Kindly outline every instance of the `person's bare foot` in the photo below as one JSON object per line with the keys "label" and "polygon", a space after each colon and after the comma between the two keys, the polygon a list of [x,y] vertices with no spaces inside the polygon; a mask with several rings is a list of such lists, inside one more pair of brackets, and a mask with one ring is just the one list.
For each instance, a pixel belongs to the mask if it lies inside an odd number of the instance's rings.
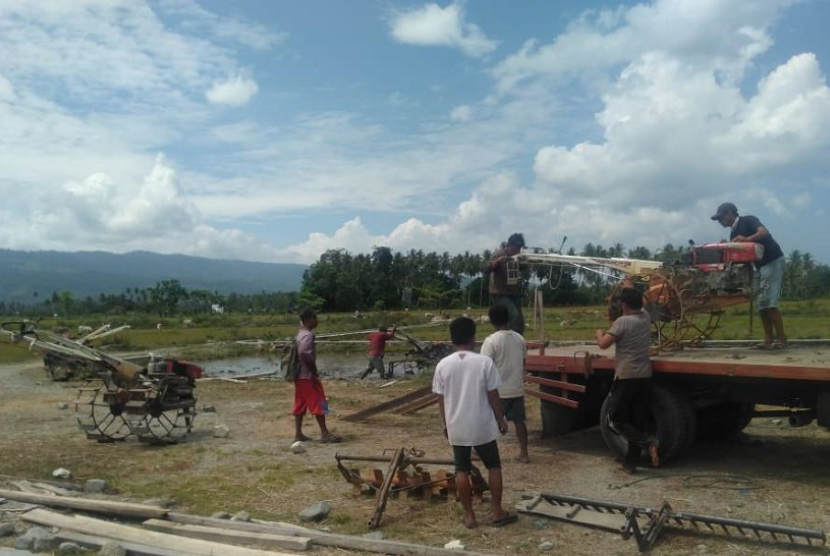
{"label": "person's bare foot", "polygon": [[474,516],[466,516],[462,519],[461,523],[465,528],[469,529],[473,529],[477,527],[477,522]]}
{"label": "person's bare foot", "polygon": [[659,445],[657,441],[653,441],[648,447],[648,451],[652,466],[656,468],[660,466],[659,451]]}
{"label": "person's bare foot", "polygon": [[525,455],[519,455],[517,459],[518,462],[527,464],[530,463],[530,460],[528,455],[524,454]]}
{"label": "person's bare foot", "polygon": [[295,436],[294,441],[308,442],[312,440],[311,438],[303,434],[302,434],[298,436]]}

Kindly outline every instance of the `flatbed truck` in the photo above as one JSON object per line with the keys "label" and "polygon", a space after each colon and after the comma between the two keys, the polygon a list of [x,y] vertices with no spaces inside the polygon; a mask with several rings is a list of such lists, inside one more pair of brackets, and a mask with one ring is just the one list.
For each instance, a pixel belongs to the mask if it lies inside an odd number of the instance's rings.
{"label": "flatbed truck", "polygon": [[[705,347],[689,347],[675,352],[664,352],[652,358],[653,386],[649,400],[637,416],[638,422],[659,439],[661,461],[677,459],[698,440],[716,440],[734,437],[747,426],[753,417],[787,417],[791,426],[805,426],[816,420],[820,427],[830,428],[830,341],[806,341],[782,350],[755,350],[743,345],[734,346],[727,342],[711,342]],[[625,454],[627,443],[609,424],[607,398],[614,376],[614,348],[602,351],[595,345],[565,345],[537,344],[530,347],[526,362],[526,394],[541,398],[542,436],[548,438],[599,425],[606,443],[619,457]]]}

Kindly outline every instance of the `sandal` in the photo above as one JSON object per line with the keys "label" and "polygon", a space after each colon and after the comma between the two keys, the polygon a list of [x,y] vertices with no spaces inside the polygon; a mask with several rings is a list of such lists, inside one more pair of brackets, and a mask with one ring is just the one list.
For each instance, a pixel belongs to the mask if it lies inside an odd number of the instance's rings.
{"label": "sandal", "polygon": [[775,349],[773,345],[775,344],[763,342],[765,343],[760,343],[750,347],[752,348],[750,349],[761,350],[770,350]]}
{"label": "sandal", "polygon": [[771,346],[772,351],[773,350],[782,350],[787,348],[789,346],[785,343],[781,342],[774,342]]}
{"label": "sandal", "polygon": [[342,443],[345,439],[335,434],[331,433],[325,437],[321,438],[321,444],[329,444]]}
{"label": "sandal", "polygon": [[502,518],[493,521],[492,525],[495,527],[500,527],[517,522],[518,520],[518,515],[514,513],[506,512],[505,513]]}

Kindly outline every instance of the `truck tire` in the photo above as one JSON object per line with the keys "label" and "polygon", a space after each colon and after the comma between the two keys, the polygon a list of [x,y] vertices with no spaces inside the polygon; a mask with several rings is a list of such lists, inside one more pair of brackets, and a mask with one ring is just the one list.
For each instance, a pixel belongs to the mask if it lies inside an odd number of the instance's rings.
{"label": "truck tire", "polygon": [[751,422],[754,409],[754,404],[742,402],[721,402],[701,408],[697,411],[698,419],[698,439],[705,441],[716,442],[732,439]]}
{"label": "truck tire", "polygon": [[[643,428],[649,433],[657,437],[661,462],[669,462],[683,453],[691,445],[690,434],[696,425],[691,405],[685,395],[671,387],[653,383],[649,404],[638,418],[638,426]],[[620,458],[624,458],[628,447],[627,440],[611,428],[609,416],[609,397],[606,397],[601,409],[600,425],[603,438],[610,449]]]}

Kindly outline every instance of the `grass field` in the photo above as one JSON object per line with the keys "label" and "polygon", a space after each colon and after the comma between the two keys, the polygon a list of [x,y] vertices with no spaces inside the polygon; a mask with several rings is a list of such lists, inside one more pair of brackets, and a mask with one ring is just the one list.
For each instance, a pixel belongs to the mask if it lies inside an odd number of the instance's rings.
{"label": "grass field", "polygon": [[[46,329],[64,328],[75,333],[79,326],[97,326],[106,323],[131,325],[131,329],[104,340],[121,351],[137,351],[161,348],[182,348],[244,340],[276,340],[291,337],[297,329],[297,315],[205,315],[194,317],[159,318],[146,315],[89,316],[81,318],[43,319],[39,326]],[[589,307],[553,307],[545,310],[545,339],[554,341],[575,340],[592,341],[594,329],[608,326],[603,306]],[[364,330],[383,325],[413,326],[429,323],[433,312],[422,310],[402,312],[366,313],[358,320],[351,314],[321,314],[318,335]],[[789,337],[807,339],[830,337],[830,299],[784,302],[781,307]],[[750,306],[739,306],[726,311],[712,339],[762,339],[760,319],[755,314],[753,330],[750,334]],[[22,346],[12,346],[4,335],[0,345],[0,363],[20,362],[37,356]],[[410,333],[421,340],[448,340],[447,325],[413,329]],[[540,339],[540,330],[531,323],[530,311],[526,310],[528,340]],[[479,325],[478,336],[482,340],[491,330],[490,324]],[[485,314],[487,309],[474,309],[468,313],[475,318]],[[365,347],[357,345],[351,347],[340,345],[337,349],[362,351]],[[452,310],[444,313],[452,317],[459,315],[462,311]],[[243,353],[245,348],[240,346],[229,351]],[[4,321],[13,320],[5,316]]]}

